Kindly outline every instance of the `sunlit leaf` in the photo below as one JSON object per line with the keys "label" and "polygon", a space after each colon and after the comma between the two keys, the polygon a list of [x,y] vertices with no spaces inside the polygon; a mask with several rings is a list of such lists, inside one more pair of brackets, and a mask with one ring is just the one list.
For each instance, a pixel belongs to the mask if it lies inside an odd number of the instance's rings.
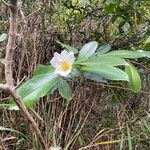
{"label": "sunlit leaf", "polygon": [[33,77],[44,74],[49,73],[50,73],[54,72],[54,68],[52,66],[48,65],[47,66],[45,65],[39,64],[33,74]]}
{"label": "sunlit leaf", "polygon": [[[45,96],[52,88],[57,82],[58,80],[58,75],[57,75],[53,73],[45,73],[47,74],[42,74],[38,76],[36,76],[25,83],[21,86],[19,88],[17,91],[18,95],[19,94],[23,101],[26,106],[27,107],[31,107],[40,100],[39,99],[39,98]],[[18,108],[15,103],[11,104],[10,105],[9,109],[13,109],[18,110]]]}
{"label": "sunlit leaf", "polygon": [[81,68],[82,70],[87,72],[91,72],[100,76],[106,79],[113,80],[120,80],[129,81],[129,79],[127,73],[126,73],[123,71],[119,69],[112,66],[101,64],[102,65],[85,66]]}
{"label": "sunlit leaf", "polygon": [[109,56],[107,55],[112,56],[123,58],[139,58],[144,57],[142,53],[142,51],[136,51],[122,50],[115,50],[117,51],[112,51],[105,54],[105,55]]}
{"label": "sunlit leaf", "polygon": [[150,58],[150,51],[141,51],[141,55],[144,57]]}
{"label": "sunlit leaf", "polygon": [[125,70],[129,77],[129,87],[135,92],[139,92],[141,89],[141,81],[140,76],[136,68],[131,64],[127,65],[129,66],[126,66]]}
{"label": "sunlit leaf", "polygon": [[80,51],[79,54],[79,59],[82,58],[86,59],[95,53],[96,50],[98,46],[98,43],[95,41],[91,41],[93,42],[90,42],[84,45]]}
{"label": "sunlit leaf", "polygon": [[100,65],[104,64],[105,65],[115,66],[124,65],[128,65],[128,63],[123,59],[118,57],[112,56],[102,55],[98,57],[96,56],[94,56],[85,61],[84,61],[78,64],[80,64],[88,66],[97,65],[97,66]]}

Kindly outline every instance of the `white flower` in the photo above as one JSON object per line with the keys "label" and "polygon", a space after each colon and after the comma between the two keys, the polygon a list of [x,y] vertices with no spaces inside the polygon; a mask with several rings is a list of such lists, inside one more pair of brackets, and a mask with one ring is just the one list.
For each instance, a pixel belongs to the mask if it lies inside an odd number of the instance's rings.
{"label": "white flower", "polygon": [[66,76],[71,72],[72,66],[75,60],[74,54],[73,52],[69,52],[69,53],[66,51],[62,51],[61,54],[60,54],[56,52],[55,51],[54,56],[50,62],[52,66],[56,69],[55,72],[56,73],[62,76]]}

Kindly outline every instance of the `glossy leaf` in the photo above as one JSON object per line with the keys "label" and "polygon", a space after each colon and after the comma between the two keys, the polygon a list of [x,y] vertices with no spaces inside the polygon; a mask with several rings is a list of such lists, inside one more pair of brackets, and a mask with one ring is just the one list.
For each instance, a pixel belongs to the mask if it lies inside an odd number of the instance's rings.
{"label": "glossy leaf", "polygon": [[88,66],[97,65],[97,66],[102,64],[106,65],[115,66],[124,65],[128,65],[128,63],[123,59],[118,57],[103,55],[102,55],[98,57],[96,56],[94,56],[85,61],[81,62],[80,64]]}
{"label": "glossy leaf", "polygon": [[97,49],[97,54],[99,57],[99,55],[107,53],[111,48],[111,45],[110,44],[106,44],[101,46]]}
{"label": "glossy leaf", "polygon": [[129,87],[135,92],[139,92],[141,89],[141,81],[140,76],[136,68],[131,64],[128,65],[128,67],[127,65],[125,70],[129,77]]}
{"label": "glossy leaf", "polygon": [[65,48],[70,52],[72,51],[74,54],[78,53],[78,50],[77,49],[73,47],[62,43],[58,41],[56,42],[60,44],[61,44],[62,47]]}
{"label": "glossy leaf", "polygon": [[52,66],[48,65],[47,66],[45,65],[40,64],[36,67],[38,68],[34,71],[33,76],[33,77],[44,74],[49,73],[55,72],[53,71],[55,70]]}
{"label": "glossy leaf", "polygon": [[58,83],[58,90],[61,96],[65,98],[66,100],[70,100],[72,96],[72,90],[68,83],[64,80],[62,79],[60,79]]}
{"label": "glossy leaf", "polygon": [[150,58],[150,51],[141,51],[143,50],[140,51],[142,56],[145,57]]}
{"label": "glossy leaf", "polygon": [[86,71],[83,75],[85,78],[98,82],[106,83],[107,82],[104,78],[99,76],[99,75],[93,73],[87,72]]}
{"label": "glossy leaf", "polygon": [[113,80],[120,80],[129,81],[129,79],[127,73],[126,73],[123,71],[119,69],[112,66],[101,64],[99,65],[95,65],[91,66],[93,65],[89,66],[85,66],[81,68],[83,71],[90,72],[98,75],[106,79]]}
{"label": "glossy leaf", "polygon": [[142,51],[136,51],[122,50],[115,50],[117,51],[112,51],[104,55],[106,55],[113,56],[123,58],[139,58],[144,57],[142,53]]}
{"label": "glossy leaf", "polygon": [[90,42],[84,45],[80,51],[79,54],[79,60],[81,58],[86,59],[95,53],[96,50],[98,46],[98,43],[95,41],[91,41],[93,42]]}
{"label": "glossy leaf", "polygon": [[[23,101],[26,106],[27,107],[31,107],[36,103],[38,102],[39,98],[45,96],[52,88],[57,82],[58,80],[58,75],[57,75],[53,73],[48,73],[46,74],[42,74],[38,76],[36,76],[25,83],[21,86],[19,88],[17,91],[17,92],[23,100]],[[13,103],[12,105],[11,103],[9,109],[13,109],[18,110],[18,107]]]}

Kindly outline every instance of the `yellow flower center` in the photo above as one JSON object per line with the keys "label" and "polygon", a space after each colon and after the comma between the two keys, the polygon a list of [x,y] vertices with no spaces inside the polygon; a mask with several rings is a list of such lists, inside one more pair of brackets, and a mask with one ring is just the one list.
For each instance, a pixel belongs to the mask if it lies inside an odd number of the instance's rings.
{"label": "yellow flower center", "polygon": [[62,62],[61,67],[64,72],[65,72],[71,68],[71,63],[66,60]]}

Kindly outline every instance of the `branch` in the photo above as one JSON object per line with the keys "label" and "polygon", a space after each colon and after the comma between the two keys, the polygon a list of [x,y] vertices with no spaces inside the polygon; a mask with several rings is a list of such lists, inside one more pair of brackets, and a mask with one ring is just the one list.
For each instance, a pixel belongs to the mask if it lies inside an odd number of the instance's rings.
{"label": "branch", "polygon": [[0,84],[0,90],[6,90],[4,91],[8,90],[8,86],[5,84]]}
{"label": "branch", "polygon": [[10,11],[11,9],[10,16],[10,20],[9,35],[8,42],[6,48],[5,64],[5,72],[6,82],[9,86],[13,87],[14,86],[13,81],[12,65],[13,61],[13,57],[15,42],[16,38],[17,24],[17,5],[18,1],[16,0],[11,0],[11,4]]}
{"label": "branch", "polygon": [[18,5],[18,0],[10,0],[10,22],[9,33],[8,42],[6,48],[5,65],[5,72],[6,84],[0,84],[0,89],[4,90],[10,94],[13,98],[15,102],[20,110],[24,118],[28,121],[32,128],[35,132],[36,134],[39,138],[42,145],[45,150],[48,150],[47,146],[42,136],[39,128],[38,127],[38,126],[32,117],[27,110],[22,100],[18,94],[17,94],[13,81],[13,73],[12,68],[13,58],[15,43],[16,39],[17,27],[17,23]]}

